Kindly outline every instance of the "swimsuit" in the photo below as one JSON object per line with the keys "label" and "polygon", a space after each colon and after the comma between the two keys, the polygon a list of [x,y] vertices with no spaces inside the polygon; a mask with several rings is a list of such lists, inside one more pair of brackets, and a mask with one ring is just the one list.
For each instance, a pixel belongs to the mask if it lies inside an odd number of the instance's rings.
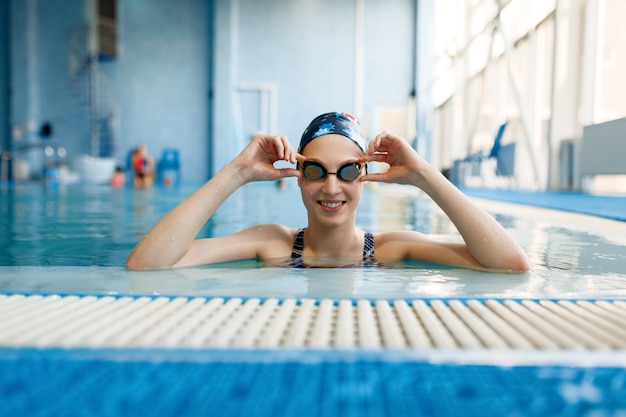
{"label": "swimsuit", "polygon": [[[295,237],[290,262],[290,266],[297,268],[306,268],[310,267],[303,262],[302,253],[304,246],[304,228],[297,230]],[[358,265],[353,266],[364,267],[371,267],[375,266],[374,245],[373,233],[365,232],[363,255],[362,261]]]}

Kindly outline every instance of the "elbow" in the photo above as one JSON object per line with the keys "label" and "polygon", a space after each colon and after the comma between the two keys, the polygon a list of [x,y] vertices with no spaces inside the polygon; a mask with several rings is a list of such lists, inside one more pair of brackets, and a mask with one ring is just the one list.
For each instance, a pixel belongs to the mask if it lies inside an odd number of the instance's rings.
{"label": "elbow", "polygon": [[142,261],[140,256],[139,256],[133,251],[128,257],[126,263],[126,270],[132,271],[135,270],[144,270],[149,268],[149,266],[146,262]]}
{"label": "elbow", "polygon": [[482,264],[480,269],[487,271],[506,273],[524,273],[530,271],[531,265],[527,255],[523,252],[512,254],[507,256],[503,256],[495,262],[493,262]]}
{"label": "elbow", "polygon": [[168,269],[174,267],[174,265],[159,262],[155,262],[155,257],[147,255],[143,253],[138,253],[135,250],[128,256],[125,267],[127,271],[136,271],[157,270]]}
{"label": "elbow", "polygon": [[522,252],[516,256],[512,257],[509,262],[508,270],[515,273],[522,273],[530,271],[531,265],[528,256],[523,252]]}
{"label": "elbow", "polygon": [[131,253],[126,262],[126,270],[131,270],[129,271],[141,269],[141,265]]}

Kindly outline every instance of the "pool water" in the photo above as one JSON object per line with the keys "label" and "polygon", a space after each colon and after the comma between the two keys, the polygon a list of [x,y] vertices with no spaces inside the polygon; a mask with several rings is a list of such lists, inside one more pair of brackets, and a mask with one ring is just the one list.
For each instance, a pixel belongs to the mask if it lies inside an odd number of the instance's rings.
{"label": "pool water", "polygon": [[[195,186],[144,189],[79,186],[49,189],[39,183],[0,188],[0,290],[21,291],[136,294],[171,294],[233,296],[387,298],[410,297],[618,298],[626,296],[626,230],[623,222],[484,201],[478,201],[504,225],[529,254],[533,271],[522,274],[489,273],[416,262],[406,262],[394,268],[311,270],[299,270],[288,268],[259,268],[260,264],[253,260],[169,271],[129,272],[124,269],[126,258],[139,239],[169,210],[195,190]],[[370,231],[411,229],[451,240],[460,238],[450,222],[432,202],[415,190],[403,187],[380,186],[366,189],[357,217],[358,226]],[[263,222],[279,222],[294,228],[306,225],[306,214],[295,182],[288,182],[287,189],[280,189],[271,184],[254,184],[241,188],[222,206],[200,232],[200,236],[217,236],[232,233],[242,228]]]}

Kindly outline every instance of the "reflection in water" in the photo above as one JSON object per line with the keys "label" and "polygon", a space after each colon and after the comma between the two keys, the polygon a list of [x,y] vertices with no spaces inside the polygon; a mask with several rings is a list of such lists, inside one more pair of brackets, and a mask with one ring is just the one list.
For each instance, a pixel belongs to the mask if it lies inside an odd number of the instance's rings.
{"label": "reflection in water", "polygon": [[613,299],[626,297],[626,288],[623,275],[613,274],[575,277],[568,271],[561,271],[545,274],[541,271],[522,274],[499,274],[452,268],[352,269],[300,269],[278,268],[194,268],[164,271],[128,272],[122,268],[82,267],[0,267],[0,286],[5,291],[33,291],[54,293],[163,295],[241,297],[317,298],[326,297],[335,299],[346,298],[386,299],[437,298],[598,298]]}

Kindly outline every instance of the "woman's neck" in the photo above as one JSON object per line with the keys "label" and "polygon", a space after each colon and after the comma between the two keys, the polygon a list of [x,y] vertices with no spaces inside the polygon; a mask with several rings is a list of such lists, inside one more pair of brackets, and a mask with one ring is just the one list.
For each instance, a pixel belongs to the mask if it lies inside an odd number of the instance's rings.
{"label": "woman's neck", "polygon": [[364,233],[353,224],[340,227],[322,227],[309,224],[305,232],[304,239],[304,252],[313,256],[320,257],[345,257],[362,256]]}

